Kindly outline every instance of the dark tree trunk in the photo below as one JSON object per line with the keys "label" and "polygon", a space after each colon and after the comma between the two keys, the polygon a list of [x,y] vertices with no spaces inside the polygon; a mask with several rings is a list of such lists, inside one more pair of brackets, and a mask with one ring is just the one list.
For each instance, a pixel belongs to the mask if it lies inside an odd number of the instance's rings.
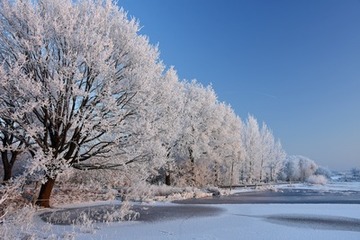
{"label": "dark tree trunk", "polygon": [[170,172],[166,173],[165,174],[165,183],[168,187],[169,186],[171,185],[171,178],[170,174],[171,176]]}
{"label": "dark tree trunk", "polygon": [[230,185],[230,192],[232,190],[233,180],[233,172],[234,166],[234,162],[233,160],[231,164],[230,177],[230,182],[229,187]]}
{"label": "dark tree trunk", "polygon": [[10,180],[12,176],[12,164],[8,159],[8,155],[7,151],[3,151],[2,153],[1,151],[1,156],[3,164],[4,174],[3,179],[4,183]]}
{"label": "dark tree trunk", "polygon": [[41,185],[39,196],[36,202],[36,205],[47,208],[50,208],[50,199],[51,193],[55,183],[55,178],[47,177],[47,181]]}
{"label": "dark tree trunk", "polygon": [[270,166],[270,181],[273,182],[274,181],[274,177],[273,174],[274,176],[273,170],[274,172],[273,167],[274,166]]}
{"label": "dark tree trunk", "polygon": [[215,160],[214,169],[214,185],[217,186],[219,185],[219,178],[218,180],[219,176],[219,165]]}
{"label": "dark tree trunk", "polygon": [[6,182],[10,180],[12,176],[12,167],[9,165],[5,166],[4,167],[4,174],[3,181]]}
{"label": "dark tree trunk", "polygon": [[195,160],[193,155],[193,151],[191,147],[188,147],[189,156],[190,160],[190,165],[191,183],[194,184],[195,184],[196,180],[195,182]]}

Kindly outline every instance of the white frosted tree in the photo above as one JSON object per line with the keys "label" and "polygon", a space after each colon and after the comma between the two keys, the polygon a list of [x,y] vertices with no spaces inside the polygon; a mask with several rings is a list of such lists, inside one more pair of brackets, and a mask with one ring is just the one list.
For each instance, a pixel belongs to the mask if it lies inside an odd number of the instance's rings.
{"label": "white frosted tree", "polygon": [[291,155],[293,156],[288,156],[285,162],[284,167],[282,174],[282,178],[287,181],[304,181],[311,176],[315,174],[318,167],[316,163],[312,160],[306,157],[299,155]]}
{"label": "white frosted tree", "polygon": [[283,166],[286,155],[285,151],[282,148],[280,141],[276,140],[272,132],[264,122],[260,128],[255,117],[249,115],[242,132],[242,141],[245,154],[245,158],[240,171],[240,179],[245,182],[249,183],[269,181],[275,181]]}
{"label": "white frosted tree", "polygon": [[218,179],[215,178],[219,185],[230,185],[237,184],[239,179],[239,169],[243,159],[244,151],[241,140],[241,134],[243,125],[241,119],[238,117],[230,106],[224,103],[219,103],[216,107],[216,111],[214,111],[214,120],[219,123],[208,126],[212,128],[210,134],[211,139],[209,153],[209,159],[212,159],[215,163],[215,168],[214,170]]}
{"label": "white frosted tree", "polygon": [[[139,136],[137,124],[141,123],[142,106],[146,103],[146,96],[153,81],[162,78],[163,66],[159,61],[157,49],[149,44],[147,38],[138,34],[138,23],[134,20],[128,20],[125,12],[109,1],[82,0],[78,1],[36,0],[0,0],[0,7],[0,87],[2,94],[0,98],[0,118],[13,120],[36,145],[37,165],[45,172],[37,204],[48,208],[52,189],[58,175],[71,166],[79,169],[130,168],[140,169],[149,166],[151,159],[139,153],[139,149],[134,148],[144,136]],[[15,98],[16,104],[12,102]]]}
{"label": "white frosted tree", "polygon": [[318,167],[316,163],[312,160],[302,156],[298,156],[298,164],[300,175],[300,181],[304,181],[312,175],[314,175]]}
{"label": "white frosted tree", "polygon": [[175,144],[173,155],[179,168],[180,182],[190,185],[194,185],[198,186],[228,184],[233,182],[233,178],[237,176],[235,169],[240,161],[242,150],[240,138],[242,123],[239,117],[237,117],[232,108],[224,103],[218,102],[217,97],[211,86],[205,87],[195,81],[190,82],[184,82],[183,110],[178,117],[181,125],[177,141],[174,142]]}
{"label": "white frosted tree", "polygon": [[260,161],[259,172],[260,170],[259,176],[259,180],[260,182],[264,181],[267,176],[264,175],[267,175],[265,165],[266,167],[269,163],[271,156],[272,152],[272,148],[274,145],[274,138],[271,131],[270,131],[265,123],[263,123],[261,128],[260,131],[261,144],[260,149]]}
{"label": "white frosted tree", "polygon": [[284,166],[285,160],[287,155],[282,146],[279,140],[275,142],[272,148],[270,158],[268,162],[269,180],[270,181],[272,182],[278,180],[280,174]]}
{"label": "white frosted tree", "polygon": [[245,152],[244,160],[241,172],[241,179],[248,183],[252,183],[258,180],[260,171],[261,164],[262,150],[262,142],[260,130],[258,123],[255,117],[249,115],[245,124],[245,127],[242,136],[242,141],[244,146]]}
{"label": "white frosted tree", "polygon": [[209,141],[210,141],[208,132],[211,127],[209,122],[213,120],[213,112],[217,103],[217,97],[211,86],[205,87],[195,81],[189,82],[182,82],[184,94],[183,99],[183,107],[179,117],[181,121],[181,132],[175,142],[174,152],[174,156],[177,161],[177,165],[181,168],[180,173],[182,179],[185,179],[187,185],[198,185],[198,183],[206,181],[205,178],[210,178],[211,172],[203,162],[209,148]]}
{"label": "white frosted tree", "polygon": [[272,132],[264,122],[260,131],[261,135],[261,152],[260,173],[259,180],[260,182],[267,181],[275,181],[282,167],[285,160],[286,154],[281,145],[280,141],[276,141]]}
{"label": "white frosted tree", "polygon": [[175,153],[178,142],[179,137],[181,137],[182,131],[182,122],[183,120],[180,114],[184,112],[184,96],[185,98],[184,86],[180,81],[179,83],[176,73],[173,69],[170,69],[165,76],[163,88],[161,95],[162,97],[161,104],[157,104],[158,110],[156,111],[159,115],[156,119],[155,123],[157,124],[158,133],[157,138],[165,149],[165,163],[163,167],[165,175],[165,183],[170,186],[172,178],[171,176],[175,168],[176,153]]}
{"label": "white frosted tree", "polygon": [[[174,168],[176,145],[183,129],[181,127],[184,98],[183,84],[179,81],[176,71],[171,67],[163,76],[163,77],[156,81],[152,81],[152,85],[146,93],[147,94],[141,93],[144,98],[144,104],[141,105],[141,113],[136,122],[140,123],[137,128],[139,133],[142,133],[142,138],[138,145],[134,145],[138,150],[140,146],[143,152],[149,152],[151,157],[158,160],[161,164],[153,167],[158,171],[154,171],[155,179],[161,177],[161,182],[165,182],[167,185],[171,185],[171,173]],[[147,133],[145,137],[143,133]]]}

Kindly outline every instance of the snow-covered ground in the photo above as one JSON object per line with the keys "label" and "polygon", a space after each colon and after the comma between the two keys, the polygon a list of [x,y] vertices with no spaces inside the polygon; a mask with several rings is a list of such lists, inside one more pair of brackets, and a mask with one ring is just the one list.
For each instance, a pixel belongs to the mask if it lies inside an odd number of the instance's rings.
{"label": "snow-covered ground", "polygon": [[[93,239],[150,239],[163,240],[182,239],[194,239],[198,240],[227,239],[321,239],[329,240],[334,239],[360,239],[360,208],[358,204],[224,204],[220,205],[205,205],[222,210],[211,216],[186,215],[175,219],[169,218],[151,221],[124,222],[107,224],[103,223],[91,223],[81,228],[75,228],[71,226],[52,226],[51,232],[57,235],[67,232],[76,234],[63,234],[63,237],[88,240]],[[323,186],[319,186],[299,184],[276,186],[278,190],[282,188],[315,189],[322,191],[360,191],[360,183],[333,183]],[[180,206],[172,203],[155,203],[148,204],[149,207],[154,206]]]}
{"label": "snow-covered ground", "polygon": [[[156,240],[185,239],[209,240],[216,239],[278,239],[324,239],[329,240],[334,239],[360,239],[360,210],[358,205],[316,204],[241,204],[237,205],[220,205],[226,211],[216,216],[208,217],[192,217],[181,219],[151,222],[133,222],[102,224],[93,225],[97,228],[91,233],[81,233],[76,235],[76,239],[82,239],[86,240],[95,239],[124,239],[128,240],[135,239],[152,239]],[[54,232],[66,231],[71,232],[73,227],[67,226],[55,226]]]}

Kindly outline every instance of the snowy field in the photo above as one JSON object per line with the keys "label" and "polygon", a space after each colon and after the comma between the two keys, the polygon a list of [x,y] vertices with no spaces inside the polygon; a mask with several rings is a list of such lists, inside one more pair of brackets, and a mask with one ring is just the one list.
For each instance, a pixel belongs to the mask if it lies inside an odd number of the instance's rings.
{"label": "snowy field", "polygon": [[[220,239],[324,239],[328,240],[335,239],[360,239],[360,209],[358,204],[223,204],[189,205],[194,208],[206,206],[209,210],[214,209],[213,214],[205,215],[198,211],[192,212],[181,208],[188,205],[153,202],[143,206],[145,208],[151,208],[156,207],[156,212],[163,212],[165,217],[161,218],[162,213],[153,218],[146,218],[142,221],[113,223],[108,224],[102,223],[91,223],[79,229],[69,225],[51,225],[51,232],[57,235],[67,232],[72,234],[62,235],[69,238],[73,236],[77,239],[124,239],[128,240],[135,239],[152,239],[156,240],[185,239],[207,240]],[[355,191],[360,191],[360,183],[335,183],[324,186],[315,186],[299,184],[277,186],[276,189],[316,189],[320,191],[336,191],[340,192]]]}

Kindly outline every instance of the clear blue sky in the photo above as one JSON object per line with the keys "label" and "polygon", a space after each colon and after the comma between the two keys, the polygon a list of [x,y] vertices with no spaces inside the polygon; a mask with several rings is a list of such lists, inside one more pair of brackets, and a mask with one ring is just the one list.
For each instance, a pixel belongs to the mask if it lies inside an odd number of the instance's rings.
{"label": "clear blue sky", "polygon": [[142,27],[141,33],[148,35],[152,43],[159,44],[162,59],[167,66],[174,65],[181,79],[196,79],[206,85],[211,83],[221,100],[231,104],[238,115],[245,119],[250,112],[261,122],[265,121],[282,143],[285,150],[291,155],[298,154],[306,156],[314,160],[319,164],[337,170],[344,170],[360,166],[360,0],[185,0],[119,0],[119,5],[124,7],[130,15],[139,19]]}

